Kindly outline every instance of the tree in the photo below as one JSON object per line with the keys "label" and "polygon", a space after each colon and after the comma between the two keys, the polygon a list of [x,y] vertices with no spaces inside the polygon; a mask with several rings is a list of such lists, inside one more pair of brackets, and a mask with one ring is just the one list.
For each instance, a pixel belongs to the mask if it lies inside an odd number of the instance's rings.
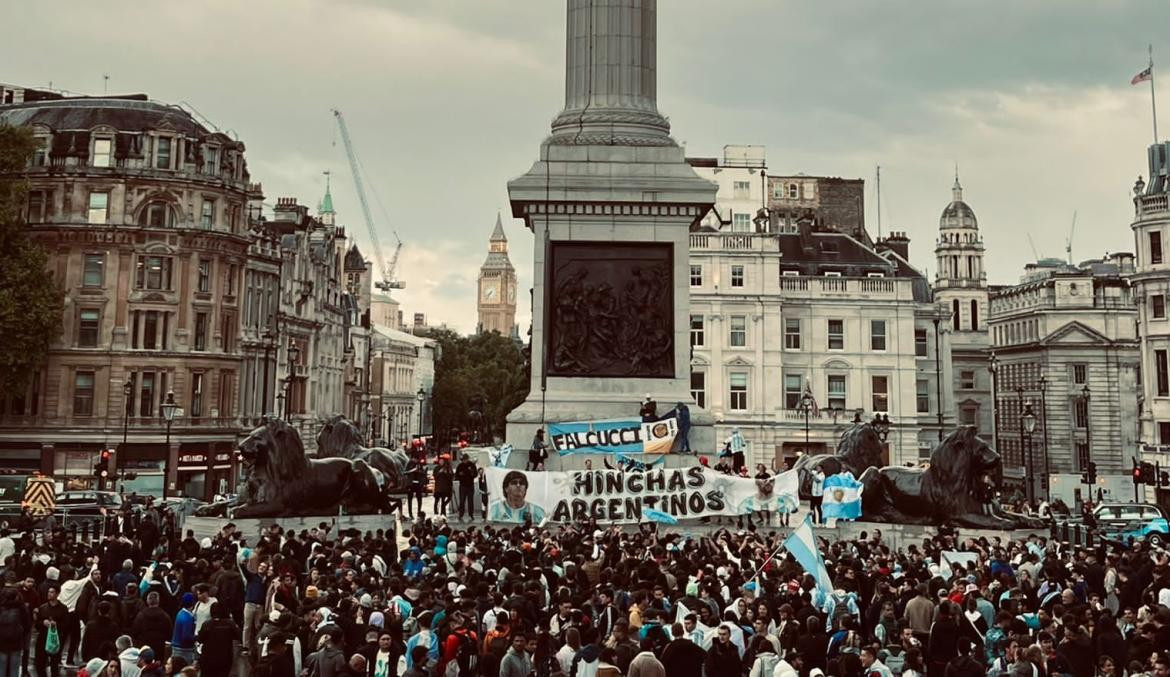
{"label": "tree", "polygon": [[529,389],[529,369],[519,345],[509,338],[492,331],[466,337],[447,330],[429,330],[427,337],[438,341],[440,354],[435,366],[435,381],[432,394],[432,406],[435,435],[439,444],[451,443],[449,431],[467,432],[471,427],[470,411],[472,403],[482,398],[485,423],[492,437],[504,436],[507,414],[524,401]]}
{"label": "tree", "polygon": [[48,269],[49,256],[45,248],[31,238],[26,231],[23,214],[26,201],[27,183],[19,178],[36,149],[38,143],[29,129],[0,124],[0,252],[4,253],[5,262],[0,268],[0,392],[23,392],[36,370],[44,365],[52,342],[60,337],[64,307],[64,290]]}

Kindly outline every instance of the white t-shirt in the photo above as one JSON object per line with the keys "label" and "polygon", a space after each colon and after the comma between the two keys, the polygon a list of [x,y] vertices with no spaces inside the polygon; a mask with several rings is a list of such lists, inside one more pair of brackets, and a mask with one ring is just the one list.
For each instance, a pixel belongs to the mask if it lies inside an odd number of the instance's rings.
{"label": "white t-shirt", "polygon": [[383,651],[379,650],[376,655],[374,668],[373,677],[390,677],[391,672],[391,657],[389,651]]}
{"label": "white t-shirt", "polygon": [[214,597],[209,597],[207,602],[196,602],[193,611],[195,618],[195,632],[198,633],[204,623],[211,618],[211,606],[219,601]]}
{"label": "white t-shirt", "polygon": [[577,652],[567,644],[564,644],[560,649],[555,656],[563,671],[566,675],[571,673],[571,668],[572,662]]}

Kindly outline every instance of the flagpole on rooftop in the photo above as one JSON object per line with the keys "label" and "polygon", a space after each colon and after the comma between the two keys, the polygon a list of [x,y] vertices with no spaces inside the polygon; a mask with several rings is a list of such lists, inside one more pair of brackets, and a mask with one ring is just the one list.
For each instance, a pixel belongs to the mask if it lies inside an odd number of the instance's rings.
{"label": "flagpole on rooftop", "polygon": [[1153,125],[1154,139],[1155,146],[1159,140],[1157,129],[1156,103],[1152,52],[1152,42],[1149,46],[1149,58],[1150,78],[1151,100]]}

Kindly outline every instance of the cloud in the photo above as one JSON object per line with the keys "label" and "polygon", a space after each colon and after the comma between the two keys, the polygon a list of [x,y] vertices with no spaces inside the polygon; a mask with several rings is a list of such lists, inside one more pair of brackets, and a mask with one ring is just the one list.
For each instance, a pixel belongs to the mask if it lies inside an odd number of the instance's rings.
{"label": "cloud", "polygon": [[[766,144],[771,174],[807,173],[867,178],[868,224],[876,227],[872,181],[875,165],[883,165],[883,227],[909,231],[913,262],[934,271],[933,242],[957,161],[969,201],[980,219],[992,282],[1013,282],[1032,255],[1019,239],[1030,232],[1041,255],[1062,255],[1074,208],[1079,214],[1074,259],[1131,246],[1129,186],[1144,167],[1150,128],[1148,90],[1127,85],[1146,60],[1146,45],[1170,19],[1170,4],[1128,0],[912,0],[797,2],[671,0],[658,3],[659,105],[692,155],[717,155],[724,144]],[[324,190],[323,170],[331,170],[338,218],[368,251],[369,241],[330,109],[342,109],[371,184],[386,210],[374,209],[375,225],[389,255],[396,231],[405,243],[400,275],[409,286],[397,294],[405,309],[468,331],[475,326],[474,280],[498,209],[503,212],[523,298],[531,284],[532,238],[519,221],[510,220],[505,183],[528,169],[563,99],[564,3],[545,0],[268,0],[149,4],[110,0],[72,5],[67,13],[48,3],[14,3],[4,11],[10,30],[0,46],[6,81],[100,94],[105,72],[112,92],[143,91],[162,101],[189,103],[216,125],[234,131],[247,145],[250,168],[270,198],[293,196],[314,206]]]}

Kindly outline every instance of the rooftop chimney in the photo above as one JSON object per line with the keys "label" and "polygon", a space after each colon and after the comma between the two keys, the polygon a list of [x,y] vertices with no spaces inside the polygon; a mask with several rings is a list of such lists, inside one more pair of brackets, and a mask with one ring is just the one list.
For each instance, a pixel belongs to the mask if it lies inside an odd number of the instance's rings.
{"label": "rooftop chimney", "polygon": [[889,250],[894,252],[903,259],[909,261],[909,245],[910,241],[905,232],[899,231],[893,231],[890,235],[876,243],[876,247],[878,251]]}

